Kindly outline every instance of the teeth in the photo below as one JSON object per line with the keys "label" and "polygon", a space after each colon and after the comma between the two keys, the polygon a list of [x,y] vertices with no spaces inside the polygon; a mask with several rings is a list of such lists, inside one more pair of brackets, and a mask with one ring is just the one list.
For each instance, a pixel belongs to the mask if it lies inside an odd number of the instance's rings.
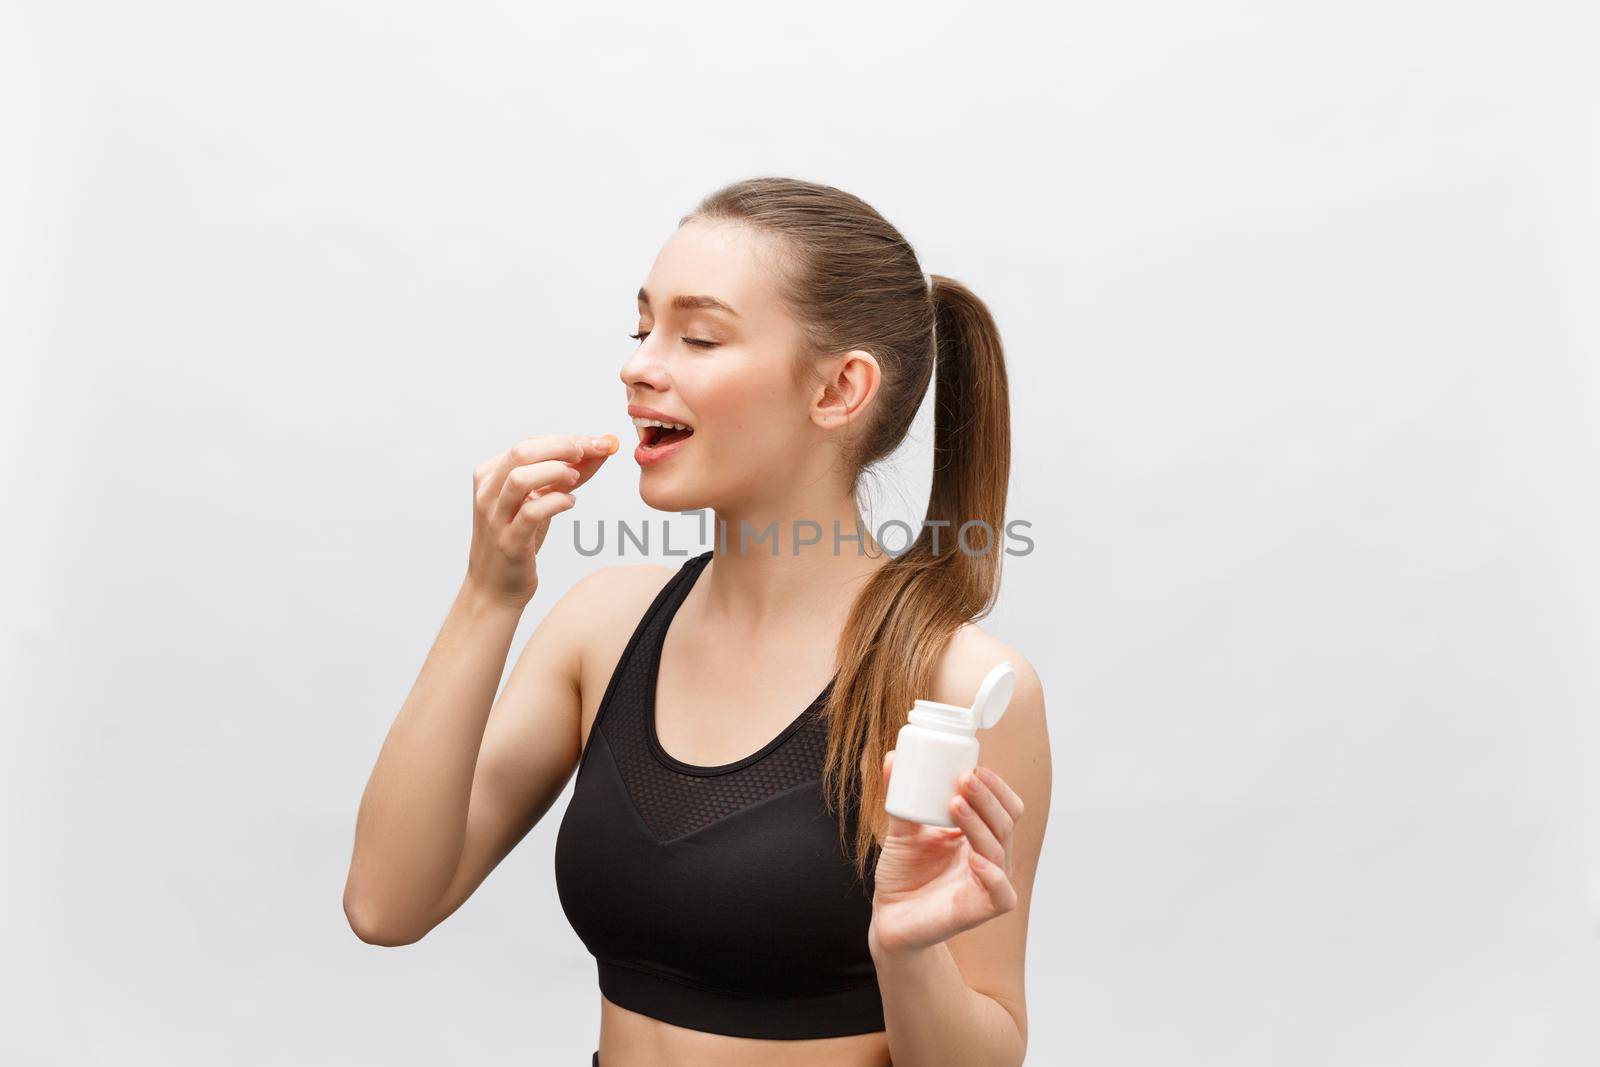
{"label": "teeth", "polygon": [[652,426],[679,429],[690,429],[686,425],[659,420],[634,417],[632,420],[635,426],[640,428]]}

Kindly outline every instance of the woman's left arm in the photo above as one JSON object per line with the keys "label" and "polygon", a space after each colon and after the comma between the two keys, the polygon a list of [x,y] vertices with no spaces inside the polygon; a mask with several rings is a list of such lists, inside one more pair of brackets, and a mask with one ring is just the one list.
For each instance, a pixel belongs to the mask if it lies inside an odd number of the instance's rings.
{"label": "woman's left arm", "polygon": [[[1002,722],[983,734],[979,768],[964,778],[950,809],[955,828],[926,826],[887,816],[889,827],[875,870],[875,890],[869,940],[883,1002],[891,1059],[895,1067],[1014,1067],[1023,1063],[1028,1038],[1024,982],[1026,935],[1035,874],[1043,841],[1051,789],[1051,761],[1041,683],[1029,663],[1011,649],[1003,652],[1018,670],[1018,685]],[[992,638],[988,649],[973,656],[953,649],[942,671],[954,704],[968,698],[994,658]],[[886,775],[893,775],[893,752],[885,761]]]}

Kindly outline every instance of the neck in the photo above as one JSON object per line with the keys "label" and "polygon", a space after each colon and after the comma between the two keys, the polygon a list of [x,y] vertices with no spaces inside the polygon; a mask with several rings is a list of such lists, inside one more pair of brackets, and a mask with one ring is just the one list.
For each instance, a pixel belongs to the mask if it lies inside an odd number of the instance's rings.
{"label": "neck", "polygon": [[831,632],[843,627],[845,613],[862,585],[888,558],[874,539],[852,496],[845,494],[737,510],[717,508],[712,533],[713,559],[704,578],[707,586],[705,605],[709,612],[751,633],[798,618],[823,622]]}

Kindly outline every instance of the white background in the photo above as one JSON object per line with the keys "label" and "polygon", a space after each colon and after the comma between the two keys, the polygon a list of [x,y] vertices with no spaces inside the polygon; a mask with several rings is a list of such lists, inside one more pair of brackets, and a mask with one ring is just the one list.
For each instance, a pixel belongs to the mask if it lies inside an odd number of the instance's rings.
{"label": "white background", "polygon": [[[4,406],[4,1012],[0,1058],[27,1064],[587,1064],[599,1021],[593,964],[560,912],[551,874],[558,806],[456,915],[417,945],[388,951],[356,940],[339,905],[360,789],[464,571],[471,467],[531,432],[627,432],[620,380],[636,290],[679,215],[718,185],[761,173],[821,180],[863,196],[906,233],[928,269],[962,279],[992,305],[1009,351],[1016,446],[1010,517],[1031,521],[1036,552],[1007,561],[1003,600],[985,625],[1033,659],[1047,687],[1056,784],[1027,957],[1032,1065],[1599,1064],[1600,851],[1595,670],[1597,249],[1596,17],[1580,2],[1004,5],[81,4],[38,1],[0,14],[0,401]],[[626,455],[608,467],[554,531],[525,628],[590,567],[569,543],[573,516],[648,518]],[[882,506],[920,516],[928,472],[926,419]]]}

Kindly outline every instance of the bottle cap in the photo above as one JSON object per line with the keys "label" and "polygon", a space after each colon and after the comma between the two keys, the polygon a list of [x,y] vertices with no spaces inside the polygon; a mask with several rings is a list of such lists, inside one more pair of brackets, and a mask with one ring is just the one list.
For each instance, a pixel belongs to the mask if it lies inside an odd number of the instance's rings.
{"label": "bottle cap", "polygon": [[972,708],[974,725],[979,728],[989,729],[998,723],[1008,707],[1016,686],[1016,673],[1010,661],[1003,661],[991,670],[980,685]]}

